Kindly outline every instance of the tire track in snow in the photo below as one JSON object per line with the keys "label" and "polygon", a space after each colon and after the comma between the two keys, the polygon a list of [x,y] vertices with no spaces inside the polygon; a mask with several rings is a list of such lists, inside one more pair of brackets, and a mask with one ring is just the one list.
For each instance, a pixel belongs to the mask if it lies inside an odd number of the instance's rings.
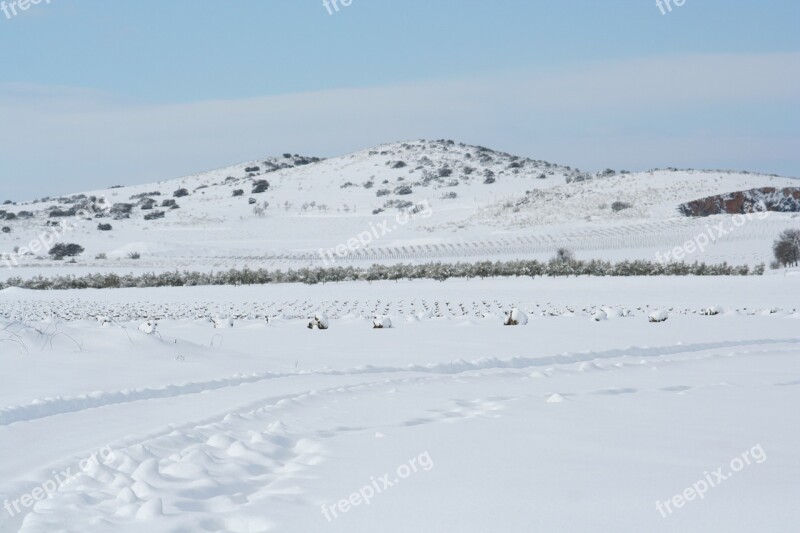
{"label": "tire track in snow", "polygon": [[633,347],[596,352],[566,353],[539,357],[523,356],[506,359],[485,357],[471,362],[462,360],[424,365],[418,365],[377,367],[369,365],[342,370],[327,369],[288,373],[263,372],[247,376],[241,375],[216,380],[173,384],[155,388],[143,388],[110,392],[101,391],[73,397],[62,397],[38,399],[27,405],[13,406],[0,409],[0,426],[107,406],[144,400],[170,398],[216,390],[275,379],[319,375],[339,376],[369,374],[421,373],[436,374],[455,374],[478,370],[520,368],[589,362],[599,359],[608,359],[629,356],[650,358],[720,349],[757,345],[800,344],[800,338],[769,339],[704,343],[655,347]]}

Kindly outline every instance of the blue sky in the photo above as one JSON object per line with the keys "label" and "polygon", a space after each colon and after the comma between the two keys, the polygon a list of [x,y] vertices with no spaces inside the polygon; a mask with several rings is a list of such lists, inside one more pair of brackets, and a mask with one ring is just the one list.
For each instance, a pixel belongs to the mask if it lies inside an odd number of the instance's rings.
{"label": "blue sky", "polygon": [[155,181],[288,151],[330,157],[385,142],[415,138],[450,138],[591,170],[608,167],[635,170],[664,166],[750,169],[800,177],[800,3],[794,1],[690,0],[663,16],[653,0],[356,0],[331,16],[320,0],[49,0],[7,17],[0,10],[0,184],[0,196],[21,199],[123,183]]}

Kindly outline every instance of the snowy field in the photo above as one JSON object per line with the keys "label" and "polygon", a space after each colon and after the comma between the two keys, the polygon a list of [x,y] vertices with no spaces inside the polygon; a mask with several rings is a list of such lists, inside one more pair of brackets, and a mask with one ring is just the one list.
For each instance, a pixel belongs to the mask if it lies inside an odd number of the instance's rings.
{"label": "snowy field", "polygon": [[[737,278],[581,278],[349,283],[308,286],[213,287],[38,292],[10,289],[0,292],[0,486],[0,531],[297,532],[604,532],[608,531],[707,532],[795,531],[799,522],[800,432],[793,410],[800,402],[800,274]],[[514,308],[528,315],[527,325],[503,327],[504,313]],[[328,330],[306,328],[316,312],[329,317]],[[139,329],[147,321],[159,324],[151,335]],[[663,323],[648,322],[658,312],[669,317]],[[386,325],[392,328],[373,329],[375,314]]]}

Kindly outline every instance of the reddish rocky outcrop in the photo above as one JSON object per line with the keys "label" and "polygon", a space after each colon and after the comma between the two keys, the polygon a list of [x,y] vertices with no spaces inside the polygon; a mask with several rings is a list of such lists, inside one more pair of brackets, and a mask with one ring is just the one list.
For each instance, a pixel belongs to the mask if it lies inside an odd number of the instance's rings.
{"label": "reddish rocky outcrop", "polygon": [[686,216],[702,217],[719,214],[743,214],[766,210],[780,212],[800,212],[800,187],[791,187],[780,189],[772,187],[754,189],[711,196],[681,204],[678,208],[681,213]]}

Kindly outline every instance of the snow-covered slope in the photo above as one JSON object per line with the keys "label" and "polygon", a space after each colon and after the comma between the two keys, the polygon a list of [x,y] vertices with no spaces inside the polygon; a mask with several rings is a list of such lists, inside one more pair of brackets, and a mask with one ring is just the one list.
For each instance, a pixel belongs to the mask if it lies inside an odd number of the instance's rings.
{"label": "snow-covered slope", "polygon": [[[288,154],[158,183],[85,192],[74,197],[1,206],[16,219],[0,221],[10,232],[0,234],[0,252],[24,268],[4,270],[2,276],[48,273],[55,268],[77,273],[100,270],[215,269],[242,266],[293,266],[339,262],[381,262],[425,260],[470,260],[517,257],[547,258],[560,246],[571,248],[580,258],[655,259],[656,252],[668,251],[719,223],[731,229],[703,252],[694,254],[689,260],[754,264],[769,260],[771,242],[782,229],[800,224],[796,214],[776,212],[735,227],[729,215],[690,219],[677,212],[680,204],[708,196],[762,187],[797,187],[796,179],[729,171],[658,170],[640,173],[608,171],[592,175],[572,168],[448,141],[416,141],[390,144],[327,160]],[[49,261],[45,246],[52,240],[78,243],[87,250],[72,263]],[[103,218],[49,217],[50,211],[87,208]],[[47,241],[28,255],[13,254],[15,247],[26,249],[36,240]],[[45,225],[66,221],[73,227],[69,231]],[[131,204],[129,218],[120,218],[121,204]],[[98,223],[112,224],[111,231],[98,231]],[[344,253],[331,255],[338,245]]]}

